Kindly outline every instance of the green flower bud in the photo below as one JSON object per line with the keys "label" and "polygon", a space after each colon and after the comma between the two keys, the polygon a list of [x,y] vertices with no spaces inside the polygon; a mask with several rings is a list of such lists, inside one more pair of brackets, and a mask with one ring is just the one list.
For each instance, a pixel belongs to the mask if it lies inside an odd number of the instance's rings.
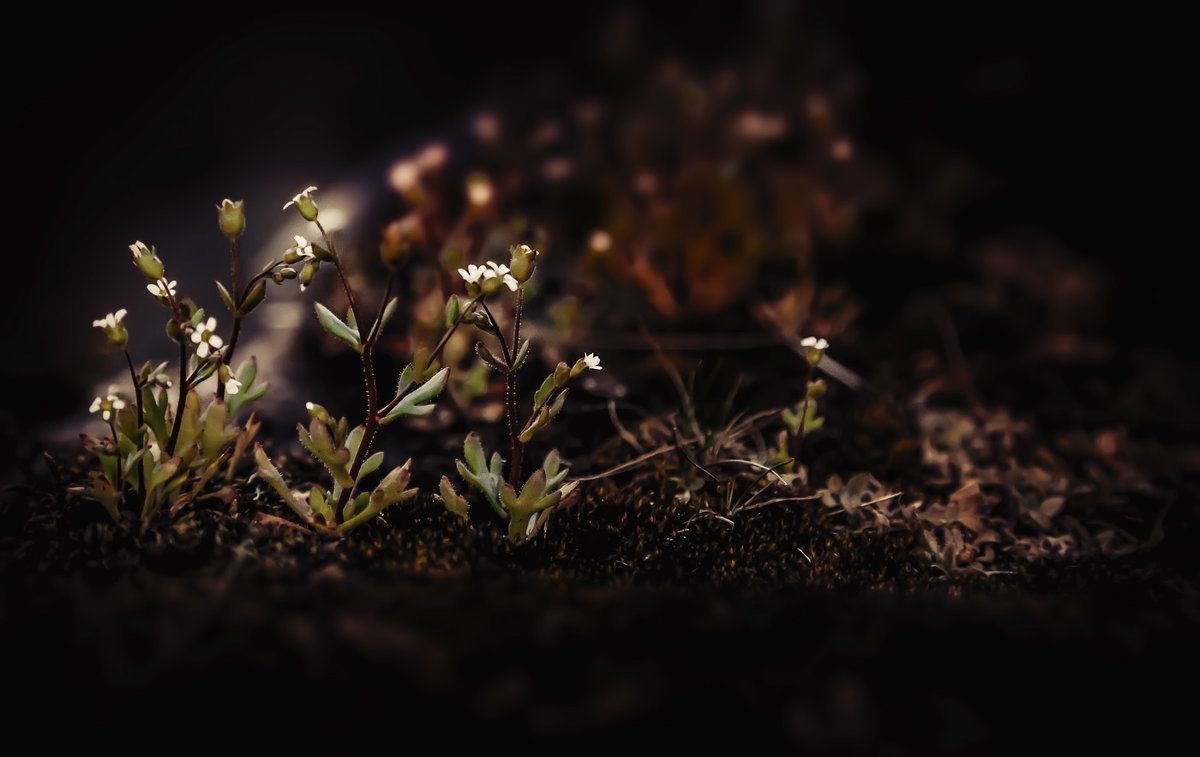
{"label": "green flower bud", "polygon": [[277,273],[284,279],[293,279],[297,277],[297,273],[294,268],[286,267],[278,269]]}
{"label": "green flower bud", "polygon": [[327,411],[323,406],[310,402],[306,402],[306,408],[310,416],[328,425],[330,422],[330,418]]}
{"label": "green flower bud", "polygon": [[287,203],[282,208],[286,210],[290,206],[295,205],[304,219],[311,222],[316,220],[318,215],[318,207],[311,197],[311,193],[317,190],[317,186],[311,186],[295,196]]}
{"label": "green flower bud", "polygon": [[220,206],[217,206],[219,226],[222,232],[232,240],[237,238],[243,231],[245,227],[245,220],[243,210],[243,201],[241,200],[235,202],[225,198]]}
{"label": "green flower bud", "polygon": [[266,282],[261,279],[249,293],[239,309],[238,315],[243,316],[248,314],[264,300],[266,292]]}
{"label": "green flower bud", "polygon": [[166,332],[170,339],[176,342],[182,342],[184,339],[184,334],[182,326],[179,322],[174,319],[167,321]]}
{"label": "green flower bud", "polygon": [[302,267],[299,277],[301,288],[303,292],[310,284],[319,266],[319,261],[311,260]]}
{"label": "green flower bud", "polygon": [[560,361],[556,367],[554,373],[554,384],[556,388],[561,388],[566,385],[572,374],[570,367],[564,362]]}
{"label": "green flower bud", "polygon": [[510,273],[520,283],[524,283],[530,279],[533,273],[535,263],[539,252],[523,244],[512,248],[511,252]]}
{"label": "green flower bud", "polygon": [[142,241],[137,241],[129,247],[133,253],[134,263],[150,281],[157,281],[163,278],[164,268],[153,247],[148,248]]}

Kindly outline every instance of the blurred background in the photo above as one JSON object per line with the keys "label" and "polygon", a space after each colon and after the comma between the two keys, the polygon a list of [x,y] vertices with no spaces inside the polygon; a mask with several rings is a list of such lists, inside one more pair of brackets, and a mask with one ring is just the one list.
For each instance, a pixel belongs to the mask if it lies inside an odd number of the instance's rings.
{"label": "blurred background", "polygon": [[611,71],[618,58],[624,71],[651,70],[671,57],[698,69],[749,59],[771,45],[812,44],[812,56],[834,55],[843,62],[856,90],[853,118],[856,144],[916,187],[927,162],[960,156],[972,166],[970,181],[951,187],[943,209],[953,231],[940,252],[951,260],[990,236],[1031,230],[1111,275],[1110,327],[1115,338],[1181,352],[1178,328],[1190,321],[1190,281],[1174,271],[1191,244],[1180,245],[1171,227],[1182,205],[1162,176],[1187,182],[1174,138],[1180,48],[1173,45],[1177,20],[1148,11],[1116,16],[1027,2],[959,5],[755,2],[557,3],[539,1],[516,4],[397,3],[384,10],[336,6],[254,10],[214,4],[148,12],[105,9],[38,18],[21,32],[27,48],[5,52],[10,77],[6,143],[18,172],[6,182],[11,232],[5,293],[0,302],[7,358],[1,371],[5,427],[26,428],[84,412],[94,383],[120,366],[91,321],[124,306],[131,324],[158,323],[156,307],[130,263],[129,244],[138,239],[158,246],[171,274],[198,290],[228,269],[213,206],[226,197],[246,201],[248,226],[242,249],[257,251],[286,228],[281,203],[311,183],[325,188],[355,181],[384,193],[383,175],[391,160],[460,125],[484,104],[546,78],[572,91],[618,97]]}

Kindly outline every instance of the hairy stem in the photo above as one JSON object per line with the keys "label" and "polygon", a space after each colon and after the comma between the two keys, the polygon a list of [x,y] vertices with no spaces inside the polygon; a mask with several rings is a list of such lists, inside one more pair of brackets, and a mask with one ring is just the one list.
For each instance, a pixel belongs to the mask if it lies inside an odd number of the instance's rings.
{"label": "hairy stem", "polygon": [[[136,403],[137,421],[139,432],[144,423],[144,415],[142,397],[141,392],[142,386],[136,371],[130,354],[127,347],[123,349],[125,355],[133,384]],[[140,460],[137,467],[138,473],[138,477],[139,491],[144,491],[145,487],[144,482],[144,471]],[[139,446],[141,446],[141,441],[139,438]]]}
{"label": "hairy stem", "polygon": [[181,429],[184,407],[188,389],[187,358],[186,343],[182,340],[179,345],[179,389],[175,416],[171,434],[167,446],[166,453],[168,457],[174,457],[174,451]]}
{"label": "hairy stem", "polygon": [[[519,438],[516,428],[516,379],[515,375],[516,367],[511,359],[506,361],[509,369],[505,376],[506,392],[506,411],[510,440],[511,460],[509,474],[509,483],[516,489],[521,478],[521,470],[523,462],[524,444]],[[520,340],[520,330],[523,306],[523,287],[518,285],[514,322],[513,338],[512,342],[514,351],[519,350]]]}
{"label": "hairy stem", "polygon": [[[238,336],[240,332],[241,320],[240,310],[244,297],[235,303],[236,308],[233,314],[233,322],[227,348],[224,355],[224,362],[231,367],[233,354],[236,348]],[[237,253],[237,245],[236,238],[230,240],[230,282],[231,286],[230,291],[234,297],[238,292]],[[223,400],[225,395],[225,383],[219,380],[216,392],[216,397]]]}

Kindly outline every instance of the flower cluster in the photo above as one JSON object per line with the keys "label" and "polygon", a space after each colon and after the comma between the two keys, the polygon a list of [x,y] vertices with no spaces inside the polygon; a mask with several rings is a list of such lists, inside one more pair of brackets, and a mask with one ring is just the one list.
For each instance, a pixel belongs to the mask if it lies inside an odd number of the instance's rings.
{"label": "flower cluster", "polygon": [[508,266],[489,261],[486,266],[469,265],[466,269],[459,268],[458,272],[466,283],[467,292],[469,296],[476,297],[481,293],[488,294],[498,291],[501,286],[507,286],[510,291],[516,291],[518,287],[518,281],[512,275]]}

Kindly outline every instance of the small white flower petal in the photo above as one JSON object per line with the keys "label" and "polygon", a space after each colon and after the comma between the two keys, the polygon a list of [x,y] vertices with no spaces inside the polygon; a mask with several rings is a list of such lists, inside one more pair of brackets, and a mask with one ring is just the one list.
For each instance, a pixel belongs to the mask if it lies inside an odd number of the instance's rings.
{"label": "small white flower petal", "polygon": [[88,411],[93,413],[100,409],[102,401],[102,398],[96,397],[91,404]]}

